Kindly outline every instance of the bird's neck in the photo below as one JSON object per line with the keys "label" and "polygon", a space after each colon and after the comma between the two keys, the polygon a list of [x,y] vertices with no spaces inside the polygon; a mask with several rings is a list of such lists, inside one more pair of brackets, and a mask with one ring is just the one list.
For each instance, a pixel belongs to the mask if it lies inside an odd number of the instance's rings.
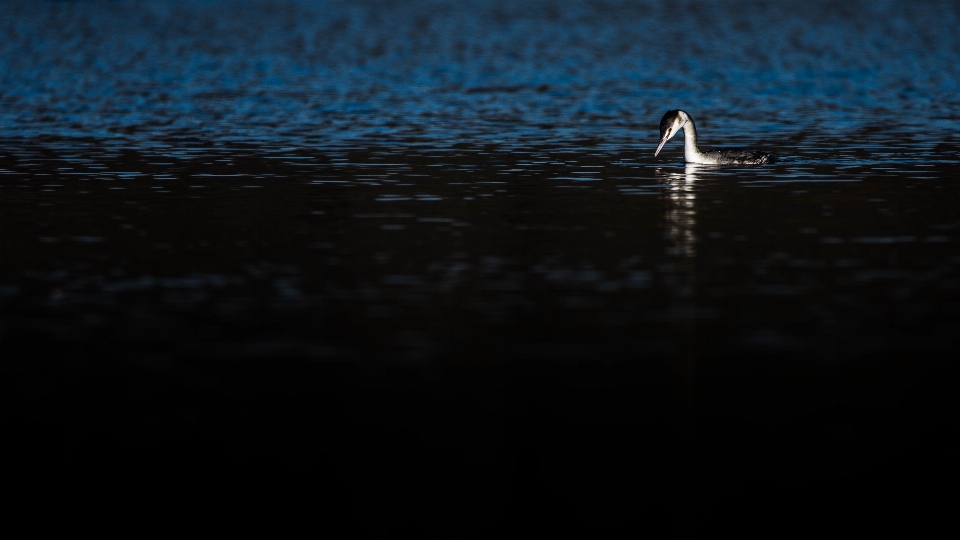
{"label": "bird's neck", "polygon": [[703,155],[700,151],[697,142],[697,133],[693,118],[688,118],[683,127],[685,140],[684,145],[685,161],[691,163],[703,163],[704,159]]}

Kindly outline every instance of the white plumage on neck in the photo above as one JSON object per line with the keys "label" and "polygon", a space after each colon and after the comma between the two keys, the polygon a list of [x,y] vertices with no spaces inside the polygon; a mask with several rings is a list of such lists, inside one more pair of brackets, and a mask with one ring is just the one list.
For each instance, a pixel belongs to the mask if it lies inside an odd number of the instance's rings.
{"label": "white plumage on neck", "polygon": [[684,132],[684,156],[686,162],[700,164],[716,164],[711,160],[700,151],[697,142],[697,133],[694,121],[685,112],[680,111],[685,118],[681,126]]}

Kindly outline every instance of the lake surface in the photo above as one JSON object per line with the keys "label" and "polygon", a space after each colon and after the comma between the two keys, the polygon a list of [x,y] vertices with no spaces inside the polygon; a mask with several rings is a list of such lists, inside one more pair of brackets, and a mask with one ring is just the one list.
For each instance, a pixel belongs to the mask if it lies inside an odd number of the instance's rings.
{"label": "lake surface", "polygon": [[[421,1],[121,1],[0,2],[0,344],[6,527],[43,513],[45,526],[67,533],[159,521],[179,535],[226,529],[277,531],[305,522],[319,532],[346,523],[367,534],[483,538],[506,531],[575,531],[598,538],[649,533],[656,537],[695,537],[732,529],[766,538],[772,529],[807,534],[866,535],[874,528],[914,535],[955,517],[957,497],[939,492],[959,481],[957,431],[960,309],[960,35],[960,7],[954,2]],[[758,146],[781,156],[774,166],[725,168],[685,165],[679,137],[654,158],[662,113],[679,107],[695,117],[703,147]]]}

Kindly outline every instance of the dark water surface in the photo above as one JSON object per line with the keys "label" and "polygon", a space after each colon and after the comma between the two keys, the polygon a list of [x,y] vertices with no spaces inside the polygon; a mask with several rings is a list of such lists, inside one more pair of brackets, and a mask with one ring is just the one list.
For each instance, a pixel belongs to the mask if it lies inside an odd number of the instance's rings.
{"label": "dark water surface", "polygon": [[[74,536],[85,530],[124,535],[138,528],[200,538],[231,527],[281,538],[305,524],[336,537],[495,537],[577,531],[580,537],[695,537],[732,530],[745,537],[868,535],[873,528],[919,536],[957,518],[960,281],[960,9],[955,2],[480,2],[183,1],[0,2],[0,336],[4,528],[26,523]],[[675,107],[692,113],[705,146],[761,146],[782,156],[773,167],[685,167],[679,138],[654,157],[661,114]]]}

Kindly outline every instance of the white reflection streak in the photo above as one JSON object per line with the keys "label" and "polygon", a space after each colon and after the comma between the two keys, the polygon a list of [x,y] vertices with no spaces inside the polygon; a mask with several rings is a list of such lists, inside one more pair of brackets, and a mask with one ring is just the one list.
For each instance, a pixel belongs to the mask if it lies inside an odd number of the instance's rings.
{"label": "white reflection streak", "polygon": [[671,363],[674,372],[682,376],[686,383],[685,394],[689,406],[693,405],[694,380],[697,367],[697,349],[695,345],[699,342],[697,328],[698,305],[696,290],[696,201],[695,183],[697,179],[697,165],[687,164],[683,173],[656,171],[665,187],[664,235],[668,245],[666,249],[668,255],[675,257],[670,275],[665,277],[673,292],[673,300],[670,305],[669,316],[673,321],[681,345],[680,350]]}
{"label": "white reflection streak", "polygon": [[694,185],[697,179],[696,173],[697,165],[687,163],[684,173],[660,172],[667,187],[665,191],[668,199],[668,206],[665,215],[665,237],[674,244],[668,250],[668,254],[692,258],[696,256],[696,196]]}

